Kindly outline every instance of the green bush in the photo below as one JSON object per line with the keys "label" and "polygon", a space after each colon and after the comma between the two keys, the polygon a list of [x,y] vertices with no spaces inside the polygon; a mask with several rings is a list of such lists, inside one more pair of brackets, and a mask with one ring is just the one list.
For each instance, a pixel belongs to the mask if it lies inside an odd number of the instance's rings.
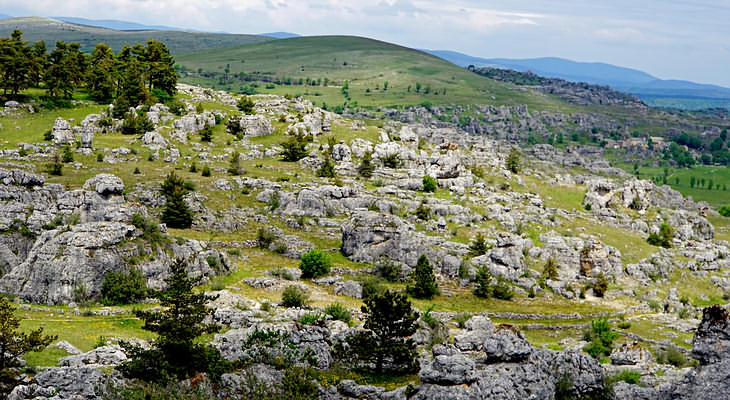
{"label": "green bush", "polygon": [[660,246],[666,248],[671,248],[674,234],[674,229],[666,223],[663,223],[660,228],[660,233],[651,233],[647,239],[648,243],[655,246]]}
{"label": "green bush", "polygon": [[380,278],[373,276],[366,276],[362,278],[361,277],[360,281],[362,288],[362,295],[363,299],[368,298],[374,295],[381,294],[385,291],[385,287],[382,282]]}
{"label": "green bush", "polygon": [[349,325],[352,320],[352,314],[350,310],[345,306],[339,303],[332,303],[326,307],[324,311],[326,314],[331,316],[334,320],[338,320],[346,323]]}
{"label": "green bush", "polygon": [[464,329],[466,322],[473,316],[469,313],[460,313],[455,316],[454,319],[457,325],[460,329]]}
{"label": "green bush", "polygon": [[204,177],[210,177],[211,175],[211,170],[208,165],[204,165],[201,171],[201,175]]}
{"label": "green bush", "polygon": [[64,146],[62,150],[62,162],[65,163],[70,163],[74,161],[74,158],[73,153],[70,147],[68,146]]}
{"label": "green bush", "polygon": [[543,269],[542,276],[545,279],[553,280],[557,280],[559,276],[558,271],[559,267],[557,263],[553,257],[549,257],[545,264]]}
{"label": "green bush", "polygon": [[134,112],[128,112],[125,116],[121,128],[121,133],[127,135],[142,135],[147,132],[154,130],[154,124],[145,116],[141,116]]}
{"label": "green bush", "polygon": [[362,176],[366,178],[372,177],[374,170],[374,166],[372,163],[372,151],[367,151],[363,156],[360,164],[358,167],[358,173]]}
{"label": "green bush", "polygon": [[389,260],[379,264],[377,268],[378,275],[385,279],[386,281],[391,282],[396,282],[400,279],[401,269],[401,265]]}
{"label": "green bush", "polygon": [[506,160],[506,168],[513,173],[519,173],[521,168],[520,157],[520,153],[516,148],[512,148]]}
{"label": "green bush", "polygon": [[594,281],[591,286],[594,292],[597,297],[603,297],[607,289],[609,284],[608,280],[604,274],[600,273],[596,277]]}
{"label": "green bush", "polygon": [[407,292],[412,296],[418,298],[430,299],[439,293],[438,285],[436,282],[432,267],[428,259],[425,255],[421,255],[418,260],[412,276],[412,285],[408,285]]}
{"label": "green bush", "polygon": [[317,172],[318,176],[321,177],[334,178],[336,175],[335,170],[335,166],[330,157],[327,156]]}
{"label": "green bush", "polygon": [[614,383],[622,381],[631,384],[635,385],[639,383],[642,374],[638,371],[630,370],[626,369],[619,372],[617,372],[607,378],[609,383]]}
{"label": "green bush", "polygon": [[63,164],[62,164],[60,155],[57,152],[52,158],[50,163],[46,164],[46,168],[47,172],[51,175],[57,176],[61,176],[62,172]]}
{"label": "green bush", "polygon": [[610,321],[605,316],[592,321],[591,328],[584,333],[584,339],[590,343],[585,346],[583,350],[594,358],[598,358],[601,356],[609,356],[612,350],[613,342],[619,335],[612,330]]}
{"label": "green bush", "polygon": [[475,280],[475,287],[473,291],[474,295],[478,297],[485,298],[489,298],[492,294],[492,276],[487,267],[480,267],[477,273]]}
{"label": "green bush", "polygon": [[381,160],[385,168],[398,168],[400,165],[400,159],[397,153],[392,153],[394,154],[389,154],[382,158]]}
{"label": "green bush", "polygon": [[242,96],[236,104],[237,108],[245,114],[255,114],[255,104],[253,100],[248,96]]}
{"label": "green bush", "polygon": [[211,126],[207,123],[206,123],[203,128],[200,132],[201,137],[201,141],[210,143],[212,140],[213,134],[213,130]]}
{"label": "green bush", "polygon": [[419,206],[416,210],[415,214],[417,218],[424,221],[429,219],[431,214],[431,209],[424,204],[426,203],[422,201]]}
{"label": "green bush", "polygon": [[492,288],[492,293],[493,297],[502,300],[511,300],[514,296],[514,291],[510,285],[505,281],[499,277],[496,284]]}
{"label": "green bush", "polygon": [[676,367],[680,368],[685,366],[688,362],[687,357],[679,351],[676,347],[671,346],[663,350],[659,351],[657,354],[657,362],[661,364],[670,364]]}
{"label": "green bush", "polygon": [[299,267],[301,269],[303,278],[318,278],[326,275],[330,272],[331,264],[328,256],[321,251],[317,250],[312,250],[302,255]]}
{"label": "green bush", "polygon": [[286,307],[301,307],[307,304],[309,296],[307,292],[298,285],[290,285],[285,288],[282,294],[282,305]]}
{"label": "green bush", "polygon": [[720,208],[718,211],[720,214],[721,215],[725,217],[730,217],[730,205],[726,205],[721,207]]}
{"label": "green bush", "polygon": [[257,239],[258,247],[262,249],[268,249],[273,242],[278,239],[278,237],[275,232],[269,229],[265,228],[260,228],[257,232]]}
{"label": "green bush", "polygon": [[298,321],[300,324],[307,325],[315,325],[317,324],[324,319],[324,315],[318,312],[314,312],[312,313],[307,313],[301,316]]}
{"label": "green bush", "polygon": [[428,192],[432,193],[436,191],[438,184],[437,180],[431,176],[425,175],[423,178],[423,182],[424,192]]}
{"label": "green bush", "polygon": [[474,239],[470,244],[469,249],[469,255],[473,257],[480,256],[486,254],[489,248],[482,233],[479,231]]}
{"label": "green bush", "polygon": [[138,302],[146,297],[148,290],[145,277],[136,269],[132,268],[128,273],[122,272],[118,273],[110,272],[106,274],[101,290],[101,302],[106,306],[129,304]]}
{"label": "green bush", "polygon": [[306,140],[304,136],[298,133],[297,135],[290,137],[290,139],[280,144],[283,149],[280,154],[282,155],[283,161],[294,162],[298,161],[308,155],[306,148]]}

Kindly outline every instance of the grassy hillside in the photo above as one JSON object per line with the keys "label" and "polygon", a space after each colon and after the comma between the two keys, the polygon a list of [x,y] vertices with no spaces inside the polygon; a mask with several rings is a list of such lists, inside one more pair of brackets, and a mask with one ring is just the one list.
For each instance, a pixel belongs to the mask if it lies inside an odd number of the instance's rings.
{"label": "grassy hillside", "polygon": [[[175,60],[188,70],[215,73],[216,77],[187,76],[184,81],[237,91],[248,83],[230,76],[238,73],[255,74],[260,77],[323,80],[328,79],[328,86],[284,86],[259,84],[258,92],[301,94],[309,97],[318,104],[325,102],[330,105],[343,104],[342,85],[349,81],[349,96],[361,106],[421,104],[426,101],[435,104],[525,104],[542,109],[568,109],[573,107],[556,98],[530,92],[511,85],[484,78],[434,56],[416,50],[366,38],[346,36],[320,36],[286,39],[179,55]],[[228,79],[223,78],[225,69],[229,68]],[[417,92],[416,87],[419,83],[422,88]]]}
{"label": "grassy hillside", "polygon": [[0,20],[0,37],[8,37],[14,29],[18,29],[23,32],[23,38],[32,42],[44,40],[49,48],[53,48],[56,41],[77,42],[81,43],[83,49],[87,51],[93,50],[97,43],[102,42],[106,43],[117,51],[127,44],[143,43],[149,40],[158,40],[167,44],[173,54],[234,46],[250,43],[273,40],[267,37],[251,35],[181,32],[177,31],[119,31],[108,29],[88,26],[78,25],[52,19],[36,17],[25,17]]}

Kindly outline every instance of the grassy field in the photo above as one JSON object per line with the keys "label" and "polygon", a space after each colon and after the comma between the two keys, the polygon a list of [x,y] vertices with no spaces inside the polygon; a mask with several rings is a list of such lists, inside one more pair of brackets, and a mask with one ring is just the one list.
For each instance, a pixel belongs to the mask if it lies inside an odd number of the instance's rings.
{"label": "grassy field", "polygon": [[[722,166],[706,166],[702,165],[691,168],[675,169],[670,169],[667,182],[671,187],[686,196],[691,197],[696,201],[702,201],[706,202],[715,208],[730,204],[730,168]],[[657,176],[663,176],[664,172],[664,168],[648,167],[640,167],[639,172],[641,178],[646,179]],[[697,183],[692,188],[691,181],[693,176]],[[714,187],[710,190],[708,186],[711,179]],[[700,180],[704,179],[704,185],[700,187]],[[623,167],[628,170],[627,166]]]}
{"label": "grassy field", "polygon": [[54,48],[56,41],[79,42],[84,51],[91,52],[99,41],[108,44],[116,51],[120,50],[124,45],[144,44],[148,40],[156,40],[164,42],[173,54],[209,49],[229,47],[244,44],[272,40],[267,37],[252,35],[187,32],[175,31],[120,31],[96,27],[72,24],[51,19],[36,17],[25,17],[0,20],[0,36],[8,38],[14,29],[20,29],[23,33],[23,39],[33,42],[44,41],[49,49]]}
{"label": "grassy field", "polygon": [[[263,83],[257,90],[264,93],[293,94],[298,93],[309,97],[320,105],[323,101],[330,105],[342,104],[345,100],[341,92],[344,82],[349,81],[349,93],[352,99],[362,106],[395,105],[410,105],[428,102],[435,104],[485,104],[525,104],[541,109],[560,110],[573,109],[574,107],[556,98],[519,89],[515,86],[484,78],[434,56],[419,51],[380,41],[358,37],[344,36],[322,36],[286,39],[233,47],[223,50],[211,50],[179,55],[176,62],[192,71],[202,70],[223,73],[227,66],[231,74],[242,73],[273,77],[320,80],[328,79],[329,86],[276,86],[266,89]],[[236,90],[247,83],[238,81],[218,85],[217,80],[189,77],[182,80]],[[420,90],[415,89],[420,84]]]}

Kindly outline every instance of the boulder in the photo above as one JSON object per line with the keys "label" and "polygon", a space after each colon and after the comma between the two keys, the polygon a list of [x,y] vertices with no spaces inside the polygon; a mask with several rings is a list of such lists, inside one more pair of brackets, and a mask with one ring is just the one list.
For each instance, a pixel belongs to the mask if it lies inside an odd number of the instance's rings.
{"label": "boulder", "polygon": [[109,378],[103,370],[97,368],[85,366],[85,367],[74,368],[46,367],[33,377],[32,384],[16,386],[9,395],[7,400],[24,400],[52,398],[61,400],[66,399],[95,399],[102,398],[104,384]]}
{"label": "boulder", "polygon": [[52,138],[52,143],[59,145],[73,145],[75,141],[75,137],[70,125],[64,118],[58,117],[55,121],[51,132]]}
{"label": "boulder", "polygon": [[481,350],[485,341],[494,334],[495,327],[489,318],[485,316],[481,316],[477,315],[470,318],[465,324],[466,332],[455,336],[454,339],[455,346],[460,350],[465,351],[472,351]]}
{"label": "boulder", "polygon": [[510,327],[500,327],[483,342],[483,350],[486,355],[486,361],[490,363],[497,362],[518,362],[524,360],[531,354],[532,348],[520,331]]}
{"label": "boulder", "polygon": [[258,114],[256,115],[243,115],[240,120],[240,126],[246,136],[256,137],[263,136],[267,136],[273,134],[274,130],[270,121],[263,115]]}
{"label": "boulder", "polygon": [[161,150],[167,148],[169,145],[169,141],[162,136],[159,132],[155,131],[151,131],[144,134],[142,138],[142,141],[145,146],[152,150]]}
{"label": "boulder", "polygon": [[118,195],[122,195],[124,188],[124,184],[120,177],[112,174],[99,174],[92,178],[91,178],[84,183],[83,190],[92,190],[103,196]]}
{"label": "boulder", "polygon": [[477,380],[476,369],[476,365],[474,361],[466,357],[457,349],[453,346],[449,345],[437,345],[432,348],[433,357],[433,361],[422,368],[419,373],[419,378],[422,382],[446,386],[470,384]]}
{"label": "boulder", "polygon": [[64,367],[102,366],[116,366],[126,361],[127,357],[120,345],[106,345],[94,349],[85,353],[64,357],[59,360],[59,366]]}

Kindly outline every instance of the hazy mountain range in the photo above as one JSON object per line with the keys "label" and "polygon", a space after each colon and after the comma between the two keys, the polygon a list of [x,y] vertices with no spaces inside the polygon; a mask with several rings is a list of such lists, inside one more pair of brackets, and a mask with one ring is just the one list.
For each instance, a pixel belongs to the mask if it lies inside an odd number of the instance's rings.
{"label": "hazy mountain range", "polygon": [[511,69],[519,71],[529,71],[542,76],[559,78],[576,82],[585,82],[593,84],[606,85],[618,90],[641,96],[677,97],[719,99],[730,99],[730,89],[715,85],[698,83],[681,80],[663,80],[639,70],[602,63],[579,62],[565,59],[551,57],[526,59],[514,59],[494,58],[490,59],[475,57],[453,51],[437,50],[423,50],[460,66],[466,67],[470,65]]}

